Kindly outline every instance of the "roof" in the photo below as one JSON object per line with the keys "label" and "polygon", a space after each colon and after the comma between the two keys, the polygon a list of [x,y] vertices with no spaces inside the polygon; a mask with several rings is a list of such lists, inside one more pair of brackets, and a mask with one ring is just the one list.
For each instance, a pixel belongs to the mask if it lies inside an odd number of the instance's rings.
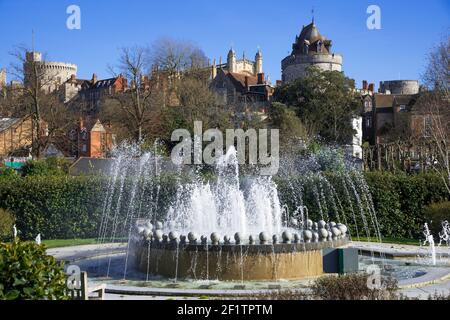
{"label": "roof", "polygon": [[246,88],[246,79],[247,77],[248,86],[257,85],[258,81],[257,77],[256,76],[246,75],[247,74],[234,73],[225,71],[227,75],[232,81],[233,83],[238,89],[243,90]]}
{"label": "roof", "polygon": [[394,100],[396,104],[401,105],[409,105],[412,103],[414,103],[417,97],[416,95],[395,95]]}
{"label": "roof", "polygon": [[69,173],[72,175],[80,175],[101,174],[107,174],[109,173],[114,162],[114,159],[89,158],[79,158],[69,169]]}
{"label": "roof", "polygon": [[394,97],[395,97],[394,95],[376,94],[374,96],[376,109],[377,108],[383,108],[392,107],[393,105]]}
{"label": "roof", "polygon": [[15,124],[19,123],[22,119],[20,118],[0,118],[0,132],[6,130]]}
{"label": "roof", "polygon": [[313,43],[318,40],[322,40],[323,41],[327,39],[321,35],[316,26],[314,22],[313,22],[308,25],[304,27],[303,28],[298,39],[298,43],[299,43],[303,44],[306,39],[309,43]]}

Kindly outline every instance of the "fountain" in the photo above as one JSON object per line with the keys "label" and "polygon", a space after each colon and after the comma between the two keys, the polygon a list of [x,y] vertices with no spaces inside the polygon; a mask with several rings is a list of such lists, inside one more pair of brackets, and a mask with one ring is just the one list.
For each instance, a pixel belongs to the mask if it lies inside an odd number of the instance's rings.
{"label": "fountain", "polygon": [[442,229],[439,233],[440,242],[439,242],[438,246],[440,247],[443,241],[449,248],[450,246],[450,225],[448,221],[446,220],[447,221],[442,221],[441,226],[442,224]]}
{"label": "fountain", "polygon": [[433,235],[432,235],[427,223],[424,224],[424,229],[423,234],[425,235],[425,239],[423,243],[424,246],[428,243],[430,247],[431,257],[431,261],[432,265],[436,265],[436,252],[434,240]]}
{"label": "fountain", "polygon": [[270,177],[248,177],[241,187],[236,151],[232,146],[217,164],[217,181],[213,184],[197,179],[191,183],[179,185],[173,205],[169,207],[165,220],[156,222],[149,219],[140,219],[136,220],[129,242],[132,256],[140,271],[176,279],[260,280],[297,279],[323,274],[322,249],[342,246],[348,242],[347,232],[348,228],[343,224],[321,220],[316,223],[304,217],[304,213],[308,215],[306,206],[298,207],[289,224],[283,223],[283,212],[276,185]]}

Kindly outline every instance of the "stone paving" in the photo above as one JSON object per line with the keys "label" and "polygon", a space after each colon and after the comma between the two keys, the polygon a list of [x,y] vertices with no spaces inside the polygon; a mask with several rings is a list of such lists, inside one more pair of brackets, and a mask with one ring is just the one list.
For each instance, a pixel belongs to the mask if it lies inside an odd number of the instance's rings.
{"label": "stone paving", "polygon": [[[105,299],[110,300],[156,300],[179,299],[183,300],[200,299],[202,297],[220,296],[224,298],[230,298],[255,294],[255,290],[213,290],[209,289],[201,290],[189,289],[189,297],[186,290],[165,288],[141,288],[123,285],[117,285],[107,284],[107,291]],[[427,299],[429,295],[438,294],[450,295],[450,264],[449,266],[437,267],[422,276],[416,278],[399,281],[400,292],[409,297],[414,298]],[[124,253],[126,250],[126,244],[122,243],[116,244],[88,245],[48,249],[47,253],[67,263],[74,263],[93,258],[98,257]],[[346,246],[352,247],[371,252],[372,251],[381,252],[395,258],[418,257],[426,257],[430,255],[429,248],[425,247],[407,245],[387,244],[360,242],[355,241]],[[446,247],[436,247],[436,253],[439,258],[446,258],[450,257],[450,248]]]}

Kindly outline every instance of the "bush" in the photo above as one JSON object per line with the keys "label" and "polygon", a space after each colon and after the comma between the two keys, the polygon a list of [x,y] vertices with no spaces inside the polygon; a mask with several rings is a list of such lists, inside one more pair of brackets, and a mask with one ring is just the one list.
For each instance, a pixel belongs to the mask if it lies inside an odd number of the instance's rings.
{"label": "bush", "polygon": [[27,242],[15,241],[8,244],[0,244],[0,300],[13,300],[46,299],[51,300],[62,299],[66,299],[66,291],[65,276],[62,263],[57,263],[54,257],[46,256],[45,247],[32,242]]}
{"label": "bush", "polygon": [[450,201],[445,201],[447,202],[434,203],[430,205],[425,208],[425,215],[426,219],[429,223],[430,230],[436,237],[442,229],[442,221],[450,221]]}
{"label": "bush", "polygon": [[50,157],[43,160],[32,160],[27,162],[22,168],[22,173],[24,176],[33,175],[49,176],[60,175],[64,175],[68,174],[68,171],[70,166],[70,162],[64,159],[55,157]]}
{"label": "bush", "polygon": [[5,242],[12,239],[13,233],[13,227],[15,223],[15,218],[13,214],[6,210],[0,208],[0,242]]}
{"label": "bush", "polygon": [[315,299],[330,300],[390,300],[397,299],[396,290],[398,289],[396,280],[389,278],[382,279],[382,285],[380,289],[370,289],[367,284],[369,275],[365,274],[350,274],[337,277],[331,276],[327,276],[316,279],[311,287],[312,295]]}

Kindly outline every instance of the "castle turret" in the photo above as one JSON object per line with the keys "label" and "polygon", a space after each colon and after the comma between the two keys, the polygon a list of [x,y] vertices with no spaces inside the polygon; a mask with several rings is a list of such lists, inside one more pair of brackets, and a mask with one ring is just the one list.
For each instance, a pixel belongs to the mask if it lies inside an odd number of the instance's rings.
{"label": "castle turret", "polygon": [[259,48],[257,54],[256,52],[255,61],[255,74],[257,75],[261,73],[263,73],[263,60],[262,53],[260,49]]}
{"label": "castle turret", "polygon": [[230,72],[236,72],[236,61],[237,63],[236,55],[235,51],[231,48],[228,54],[227,59],[227,67]]}
{"label": "castle turret", "polygon": [[314,66],[324,71],[342,71],[343,59],[341,55],[332,52],[332,41],[321,35],[313,19],[313,21],[308,25],[303,27],[300,33],[296,38],[295,42],[292,46],[292,53],[284,59],[282,61],[282,77],[284,82],[291,82],[297,79],[305,76],[305,69],[310,66]]}

